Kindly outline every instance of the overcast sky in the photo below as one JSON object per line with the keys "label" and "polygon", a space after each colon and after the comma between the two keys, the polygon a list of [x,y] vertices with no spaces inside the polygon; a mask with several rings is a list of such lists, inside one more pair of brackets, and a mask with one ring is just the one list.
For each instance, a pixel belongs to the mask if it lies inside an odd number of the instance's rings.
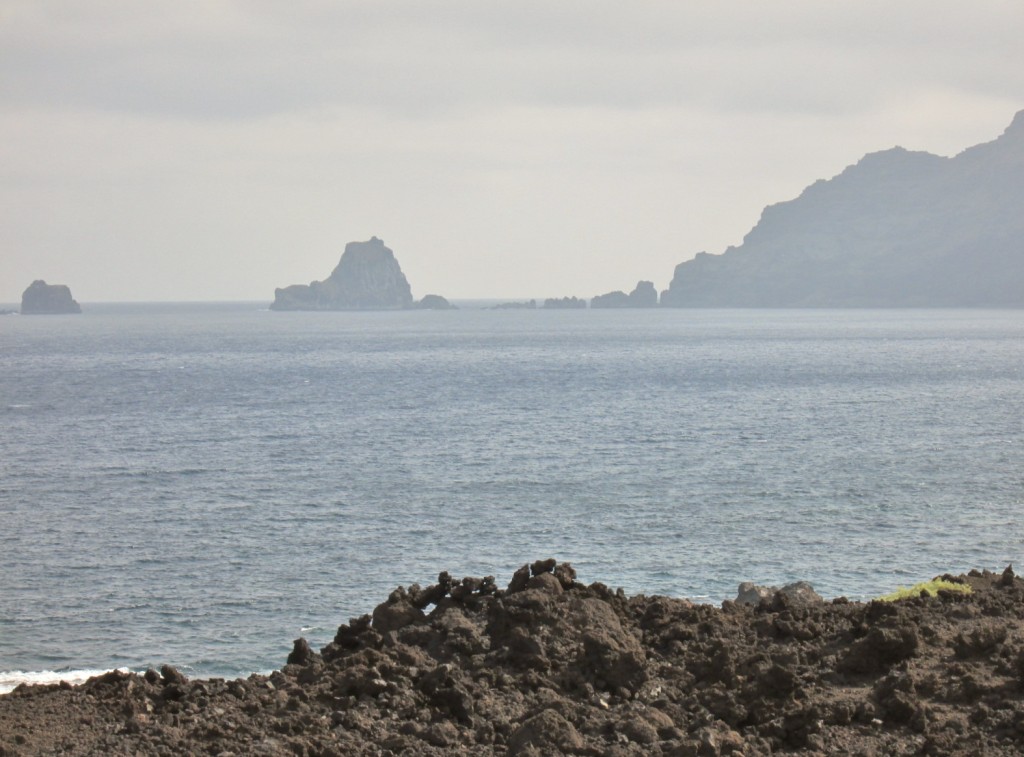
{"label": "overcast sky", "polygon": [[1024,104],[1024,3],[1019,0],[704,1],[670,2],[423,0],[309,0],[232,2],[228,0],[0,0],[0,302],[16,302],[33,278],[68,284],[79,302],[155,300],[273,300],[273,288],[327,277],[348,241],[380,236],[394,251],[417,297],[432,292],[455,298],[589,297],[648,279],[664,290],[676,264],[703,250],[716,253],[741,242],[767,204],[794,198],[815,179],[832,177],[864,154],[898,145],[948,155],[998,136]]}

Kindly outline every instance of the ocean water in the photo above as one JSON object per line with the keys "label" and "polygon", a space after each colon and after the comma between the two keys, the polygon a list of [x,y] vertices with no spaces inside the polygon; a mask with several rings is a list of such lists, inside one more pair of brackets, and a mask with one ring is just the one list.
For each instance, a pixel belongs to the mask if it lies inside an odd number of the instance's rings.
{"label": "ocean water", "polygon": [[0,317],[0,686],[119,667],[139,670],[169,662],[194,675],[241,675],[280,667],[300,634],[321,647],[348,618],[370,612],[396,585],[433,582],[438,573],[496,577],[502,585],[522,563],[553,555],[576,566],[580,580],[716,603],[734,596],[738,582],[809,580],[822,595],[866,598],[943,573],[1022,563],[1024,543],[1024,311],[495,311],[469,307],[453,312],[271,313],[261,303],[215,305],[95,305],[80,316]]}

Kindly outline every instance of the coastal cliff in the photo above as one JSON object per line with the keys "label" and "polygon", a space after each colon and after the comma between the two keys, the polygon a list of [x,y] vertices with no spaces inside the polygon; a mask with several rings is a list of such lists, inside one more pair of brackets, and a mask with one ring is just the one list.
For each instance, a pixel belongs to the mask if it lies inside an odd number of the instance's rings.
{"label": "coastal cliff", "polygon": [[386,310],[407,309],[413,306],[411,288],[392,251],[378,237],[372,237],[369,241],[348,243],[337,266],[325,281],[312,281],[309,285],[295,285],[276,289],[272,310]]}
{"label": "coastal cliff", "polygon": [[23,292],[20,311],[22,315],[43,314],[76,314],[81,313],[81,306],[73,299],[70,289],[67,285],[49,284],[42,280],[36,280]]}
{"label": "coastal cliff", "polygon": [[668,289],[661,294],[662,307],[1016,307],[1024,305],[1024,132],[1023,110],[998,139],[969,148],[952,158],[896,148],[868,155],[833,178],[812,184],[796,199],[767,207],[742,244],[717,255],[701,253],[677,266]]}

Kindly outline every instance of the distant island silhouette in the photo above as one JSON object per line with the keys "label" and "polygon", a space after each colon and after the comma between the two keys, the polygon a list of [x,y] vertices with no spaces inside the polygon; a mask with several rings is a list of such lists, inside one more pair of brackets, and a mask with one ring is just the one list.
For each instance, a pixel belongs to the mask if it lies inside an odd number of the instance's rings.
{"label": "distant island silhouette", "polygon": [[[703,252],[676,266],[670,286],[659,295],[651,282],[641,280],[632,292],[614,291],[591,298],[591,308],[712,307],[770,308],[933,307],[1024,307],[1024,120],[1024,111],[1018,112],[1000,138],[968,148],[952,158],[897,147],[867,155],[831,179],[814,181],[797,198],[768,206],[741,244],[716,255]],[[340,261],[327,280],[276,289],[273,310],[348,310],[451,309],[444,297],[429,294],[417,303],[393,253],[377,236],[367,241],[348,243]],[[544,299],[543,309],[585,309],[589,301],[574,297]],[[538,308],[537,300],[496,304],[497,309]]]}
{"label": "distant island silhouette", "polygon": [[270,306],[272,310],[397,310],[414,308],[433,310],[454,309],[450,302],[440,295],[430,294],[418,302],[414,301],[410,286],[392,250],[384,245],[382,240],[374,236],[369,241],[348,243],[337,266],[325,281],[312,281],[309,285],[298,284],[275,290],[275,300]]}
{"label": "distant island silhouette", "polygon": [[815,182],[793,200],[769,206],[740,245],[717,255],[703,253],[678,265],[668,289],[661,293],[661,307],[1015,307],[1024,305],[1024,112],[1020,111],[999,139],[966,149],[953,158],[896,148],[867,155],[832,179]]}
{"label": "distant island silhouette", "polygon": [[21,315],[50,314],[81,314],[81,308],[78,302],[73,299],[70,289],[67,285],[57,284],[48,284],[43,280],[36,280],[23,292],[20,311]]}

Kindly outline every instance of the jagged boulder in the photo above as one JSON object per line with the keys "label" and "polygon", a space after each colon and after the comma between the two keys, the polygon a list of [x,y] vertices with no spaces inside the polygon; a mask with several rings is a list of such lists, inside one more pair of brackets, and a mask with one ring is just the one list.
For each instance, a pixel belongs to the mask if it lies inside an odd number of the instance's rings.
{"label": "jagged boulder", "polygon": [[81,313],[80,305],[73,299],[68,285],[48,284],[43,280],[36,280],[23,292],[20,312],[25,315],[34,314],[74,314]]}
{"label": "jagged boulder", "polygon": [[338,265],[326,280],[313,282],[308,285],[293,285],[275,290],[275,301],[270,307],[274,310],[390,310],[411,308],[413,304],[411,288],[392,251],[377,236],[368,241],[348,243]]}
{"label": "jagged boulder", "polygon": [[813,588],[810,584],[804,581],[797,581],[785,585],[781,587],[757,585],[752,582],[744,582],[739,585],[737,596],[735,600],[736,604],[756,606],[763,601],[771,602],[777,595],[782,595],[788,603],[802,606],[822,603],[823,599]]}

